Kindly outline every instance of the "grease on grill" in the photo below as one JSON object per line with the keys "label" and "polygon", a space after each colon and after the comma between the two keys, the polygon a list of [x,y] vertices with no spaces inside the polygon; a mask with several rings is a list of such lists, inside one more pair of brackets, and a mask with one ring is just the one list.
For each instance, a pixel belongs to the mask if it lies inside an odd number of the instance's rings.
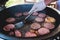
{"label": "grease on grill", "polygon": [[[18,21],[14,18],[10,18],[12,17],[6,19],[6,23],[7,22],[9,23],[7,25],[3,27],[3,30],[7,32],[9,31],[9,35],[12,35],[10,36],[14,35],[16,37],[36,37],[42,35],[40,36],[48,34],[52,31],[49,31],[55,28],[54,22],[55,24],[56,19],[47,15],[43,13],[34,12],[32,15],[32,16],[36,16],[34,20],[32,21],[34,22],[28,21],[31,23],[29,24],[28,22],[26,23],[27,25],[27,27],[21,28],[17,30],[16,28],[16,30],[14,29],[15,27],[14,22]],[[23,16],[22,19],[24,17],[25,18],[28,14],[29,16],[28,12],[23,12],[25,13],[17,13],[15,14],[16,18],[20,18],[19,21],[21,18],[21,16]],[[12,30],[13,30],[15,31],[11,31]],[[33,19],[33,18],[32,17],[32,19]],[[11,23],[11,24],[10,25],[10,23]],[[13,24],[12,25],[12,23],[13,23]],[[28,29],[25,29],[26,28]],[[25,25],[25,26],[26,26],[26,25]]]}

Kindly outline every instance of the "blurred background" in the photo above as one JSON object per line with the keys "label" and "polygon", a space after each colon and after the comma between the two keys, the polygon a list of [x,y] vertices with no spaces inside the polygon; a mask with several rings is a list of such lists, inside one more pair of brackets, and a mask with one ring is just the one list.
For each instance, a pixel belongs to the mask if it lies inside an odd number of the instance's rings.
{"label": "blurred background", "polygon": [[[7,1],[5,5],[6,7],[6,8],[17,5],[24,4],[30,4],[38,2],[40,0],[11,0]],[[54,40],[59,39],[60,39],[60,31],[58,34],[51,38],[51,40],[52,40],[53,37]],[[47,6],[49,6],[55,8],[56,8],[56,1],[51,3]],[[0,10],[1,10],[1,9],[0,8]]]}
{"label": "blurred background", "polygon": [[[15,6],[13,5],[25,4],[30,3],[28,4],[34,3],[40,1],[38,0],[11,0],[7,1],[7,2],[5,6],[8,7]],[[51,4],[47,5],[55,8],[56,2],[57,1],[53,2]]]}

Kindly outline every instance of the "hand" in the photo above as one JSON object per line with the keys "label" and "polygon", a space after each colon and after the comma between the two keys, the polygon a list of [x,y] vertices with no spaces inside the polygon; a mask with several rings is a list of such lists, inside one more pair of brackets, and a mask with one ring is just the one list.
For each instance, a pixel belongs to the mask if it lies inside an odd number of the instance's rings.
{"label": "hand", "polygon": [[39,11],[41,11],[45,9],[46,7],[45,1],[44,0],[40,0],[40,1],[34,4],[32,8],[29,12],[32,12],[34,9],[34,12]]}
{"label": "hand", "polygon": [[47,5],[54,1],[55,0],[45,0],[45,4]]}
{"label": "hand", "polygon": [[5,3],[9,0],[0,0],[0,5],[5,5]]}

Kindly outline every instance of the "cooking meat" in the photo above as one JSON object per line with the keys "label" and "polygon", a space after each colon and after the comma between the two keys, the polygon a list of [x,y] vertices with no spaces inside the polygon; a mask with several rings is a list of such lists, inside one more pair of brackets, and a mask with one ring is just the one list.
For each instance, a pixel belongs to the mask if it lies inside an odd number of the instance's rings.
{"label": "cooking meat", "polygon": [[44,25],[43,25],[45,28],[52,29],[56,26],[55,25],[51,23],[44,23]]}
{"label": "cooking meat", "polygon": [[38,17],[34,19],[36,20],[34,21],[39,22],[43,22],[45,20],[42,18]]}
{"label": "cooking meat", "polygon": [[28,15],[28,12],[24,12],[23,15],[26,16]]}
{"label": "cooking meat", "polygon": [[6,18],[6,22],[11,23],[15,22],[16,19],[14,18],[8,18],[7,20]]}
{"label": "cooking meat", "polygon": [[25,35],[25,37],[35,37],[38,36],[34,33],[30,32],[26,32]]}
{"label": "cooking meat", "polygon": [[22,16],[22,13],[19,13],[15,14],[16,17],[18,17]]}
{"label": "cooking meat", "polygon": [[20,31],[19,30],[15,30],[15,36],[17,37],[21,37],[22,35]]}
{"label": "cooking meat", "polygon": [[44,35],[50,33],[50,30],[46,28],[40,28],[38,31],[39,35]]}
{"label": "cooking meat", "polygon": [[14,35],[14,32],[10,32],[9,35]]}
{"label": "cooking meat", "polygon": [[11,24],[9,24],[3,27],[4,32],[5,31],[9,31],[14,29],[15,27],[15,25]]}
{"label": "cooking meat", "polygon": [[35,31],[36,34],[39,35],[38,31]]}
{"label": "cooking meat", "polygon": [[54,23],[56,21],[55,18],[51,17],[46,17],[45,20],[45,22],[53,22]]}
{"label": "cooking meat", "polygon": [[43,18],[46,17],[46,14],[40,13],[38,16]]}
{"label": "cooking meat", "polygon": [[31,15],[36,16],[39,14],[36,12],[35,12]]}
{"label": "cooking meat", "polygon": [[35,33],[38,35],[38,31],[36,30],[31,29],[30,32]]}
{"label": "cooking meat", "polygon": [[36,31],[32,29],[29,31],[34,33]]}
{"label": "cooking meat", "polygon": [[31,26],[32,29],[38,29],[42,26],[38,23],[32,23]]}

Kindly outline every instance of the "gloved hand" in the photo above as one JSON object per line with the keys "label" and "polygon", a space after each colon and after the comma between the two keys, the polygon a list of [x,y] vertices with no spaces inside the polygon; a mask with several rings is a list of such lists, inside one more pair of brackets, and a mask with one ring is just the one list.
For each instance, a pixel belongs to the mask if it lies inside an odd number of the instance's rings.
{"label": "gloved hand", "polygon": [[9,0],[0,0],[0,5],[5,5],[5,3]]}
{"label": "gloved hand", "polygon": [[5,5],[8,0],[0,0],[0,11],[1,11],[6,8]]}
{"label": "gloved hand", "polygon": [[29,13],[33,11],[36,12],[37,11],[41,11],[45,9],[46,8],[46,4],[45,4],[44,0],[40,0],[40,1],[34,4],[32,8],[29,12]]}

